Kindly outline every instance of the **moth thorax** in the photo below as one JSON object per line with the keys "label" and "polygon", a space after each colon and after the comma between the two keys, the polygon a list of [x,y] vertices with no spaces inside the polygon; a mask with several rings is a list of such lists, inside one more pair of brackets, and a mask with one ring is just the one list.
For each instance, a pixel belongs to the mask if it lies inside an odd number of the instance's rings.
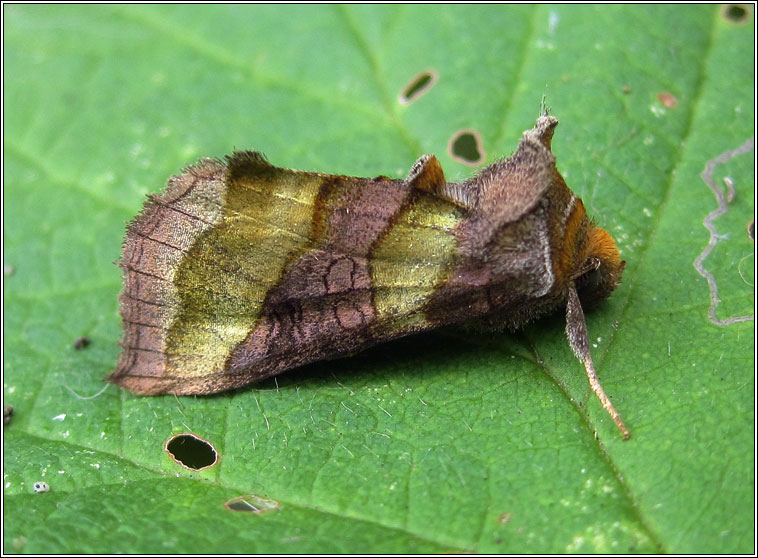
{"label": "moth thorax", "polygon": [[619,284],[625,264],[620,258],[619,251],[614,241],[608,232],[601,228],[593,227],[589,232],[586,241],[582,268],[587,270],[576,279],[576,285],[578,293],[584,308],[590,308],[608,297]]}

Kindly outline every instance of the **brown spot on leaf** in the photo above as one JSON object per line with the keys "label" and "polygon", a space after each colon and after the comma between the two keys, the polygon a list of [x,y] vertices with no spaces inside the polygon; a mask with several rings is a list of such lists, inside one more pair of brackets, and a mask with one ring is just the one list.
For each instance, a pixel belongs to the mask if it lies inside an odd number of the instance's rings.
{"label": "brown spot on leaf", "polygon": [[452,137],[448,144],[448,150],[451,157],[460,162],[472,166],[477,166],[483,162],[485,158],[485,153],[482,144],[481,136],[475,130],[461,130]]}
{"label": "brown spot on leaf", "polygon": [[658,95],[658,99],[665,107],[669,108],[673,108],[677,106],[678,102],[676,97],[670,93],[665,92]]}
{"label": "brown spot on leaf", "polygon": [[502,524],[506,524],[510,522],[512,518],[512,513],[510,512],[505,512],[498,517],[498,522]]}
{"label": "brown spot on leaf", "polygon": [[209,442],[193,434],[187,433],[175,435],[168,439],[165,445],[165,450],[175,462],[184,467],[191,470],[201,470],[206,469],[214,465],[218,462],[218,454],[214,446]]}
{"label": "brown spot on leaf", "polygon": [[80,337],[75,340],[74,344],[74,348],[78,350],[84,349],[85,348],[91,344],[91,339],[87,337]]}
{"label": "brown spot on leaf", "polygon": [[3,408],[3,426],[7,425],[10,423],[13,413],[14,409],[12,405],[5,405]]}
{"label": "brown spot on leaf", "polygon": [[725,4],[721,11],[722,17],[728,22],[736,24],[742,24],[748,22],[750,15],[750,6],[745,4]]}
{"label": "brown spot on leaf", "polygon": [[753,242],[755,239],[754,233],[755,231],[755,227],[754,220],[752,220],[748,223],[747,228],[748,236]]}
{"label": "brown spot on leaf", "polygon": [[631,91],[631,87],[627,85],[625,85],[624,87],[623,85],[622,92],[625,94],[629,94]]}
{"label": "brown spot on leaf", "polygon": [[421,72],[411,80],[401,92],[398,97],[399,103],[406,105],[411,103],[430,90],[438,80],[438,74],[433,70],[426,70]]}

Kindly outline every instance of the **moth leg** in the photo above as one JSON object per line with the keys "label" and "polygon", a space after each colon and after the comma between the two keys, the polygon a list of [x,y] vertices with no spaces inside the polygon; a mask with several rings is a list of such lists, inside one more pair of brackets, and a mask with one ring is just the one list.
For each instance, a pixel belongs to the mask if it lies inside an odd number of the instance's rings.
{"label": "moth leg", "polygon": [[592,257],[578,270],[569,278],[572,282],[573,281],[588,272],[596,270],[600,267],[601,263],[600,259],[596,257]]}
{"label": "moth leg", "polygon": [[625,439],[630,439],[630,434],[619,414],[615,409],[599,382],[589,350],[589,343],[585,319],[574,283],[570,282],[569,287],[567,306],[567,320],[566,331],[570,345],[575,354],[584,364],[591,387],[615,423]]}

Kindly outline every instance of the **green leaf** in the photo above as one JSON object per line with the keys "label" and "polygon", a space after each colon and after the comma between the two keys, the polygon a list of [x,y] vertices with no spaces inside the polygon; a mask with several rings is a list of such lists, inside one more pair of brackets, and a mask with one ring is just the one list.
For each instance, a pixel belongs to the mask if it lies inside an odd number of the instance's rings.
{"label": "green leaf", "polygon": [[[754,321],[730,321],[754,312],[754,246],[746,227],[754,217],[754,149],[745,143],[754,136],[754,8],[725,10],[713,5],[497,6],[5,5],[4,246],[4,399],[15,411],[4,431],[4,552],[34,553],[282,553],[591,552],[754,553]],[[450,157],[447,142],[461,129],[478,131],[488,163],[515,150],[521,132],[534,124],[543,94],[560,123],[552,144],[559,167],[592,216],[617,239],[627,264],[622,285],[608,302],[587,316],[599,378],[633,433],[625,443],[587,385],[586,375],[566,344],[560,315],[531,324],[522,333],[480,335],[453,328],[400,340],[349,358],[315,364],[244,390],[213,397],[138,397],[101,382],[118,359],[120,274],[115,265],[126,222],[140,209],[144,194],[160,191],[168,176],[203,156],[221,156],[237,148],[260,149],[275,165],[353,175],[402,177],[420,154],[436,153],[451,181],[471,176],[474,170]],[[189,431],[215,445],[220,463],[199,472],[180,467],[163,449],[169,436]],[[725,176],[731,179],[737,194],[722,215],[705,220],[720,204],[700,172],[714,161],[710,184],[726,193]],[[425,69],[440,77],[428,92],[404,106],[397,97]],[[245,494],[251,502],[275,501],[262,513],[231,512],[223,503]],[[72,348],[80,335],[93,340],[85,350]],[[34,493],[36,481],[49,483],[49,493]]]}

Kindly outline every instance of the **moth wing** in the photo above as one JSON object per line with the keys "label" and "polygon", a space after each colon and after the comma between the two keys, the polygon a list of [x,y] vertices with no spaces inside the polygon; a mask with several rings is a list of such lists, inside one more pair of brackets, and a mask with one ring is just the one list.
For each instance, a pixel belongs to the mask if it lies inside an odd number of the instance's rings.
{"label": "moth wing", "polygon": [[[237,152],[225,162],[206,161],[171,179],[167,191],[151,200],[129,229],[122,258],[125,286],[120,302],[125,331],[122,356],[110,380],[139,394],[202,394],[235,388],[305,363],[356,350],[425,327],[419,307],[444,277],[454,250],[453,230],[461,209],[423,187],[413,187],[407,180],[362,179],[276,168],[256,152]],[[433,163],[422,172],[434,171]]]}
{"label": "moth wing", "polygon": [[108,379],[137,393],[150,395],[164,393],[210,393],[234,386],[223,375],[229,355],[245,338],[261,313],[267,294],[280,280],[281,272],[294,255],[307,249],[312,243],[312,220],[324,180],[324,175],[281,169],[269,164],[259,152],[234,152],[225,162],[207,159],[171,179],[167,188],[161,195],[150,198],[142,211],[128,229],[120,264],[124,272],[124,289],[121,295],[121,312],[124,324],[123,351],[116,368]]}
{"label": "moth wing", "polygon": [[424,312],[425,306],[439,288],[447,281],[456,261],[455,228],[466,211],[411,181],[395,181],[393,187],[405,188],[407,195],[368,247],[352,248],[360,245],[361,232],[369,229],[371,216],[350,211],[355,216],[349,225],[344,223],[340,234],[355,236],[351,244],[345,244],[333,239],[326,247],[311,250],[292,263],[282,281],[268,296],[259,323],[228,361],[228,371],[254,369],[264,377],[302,364],[358,351],[380,342],[432,327]]}

